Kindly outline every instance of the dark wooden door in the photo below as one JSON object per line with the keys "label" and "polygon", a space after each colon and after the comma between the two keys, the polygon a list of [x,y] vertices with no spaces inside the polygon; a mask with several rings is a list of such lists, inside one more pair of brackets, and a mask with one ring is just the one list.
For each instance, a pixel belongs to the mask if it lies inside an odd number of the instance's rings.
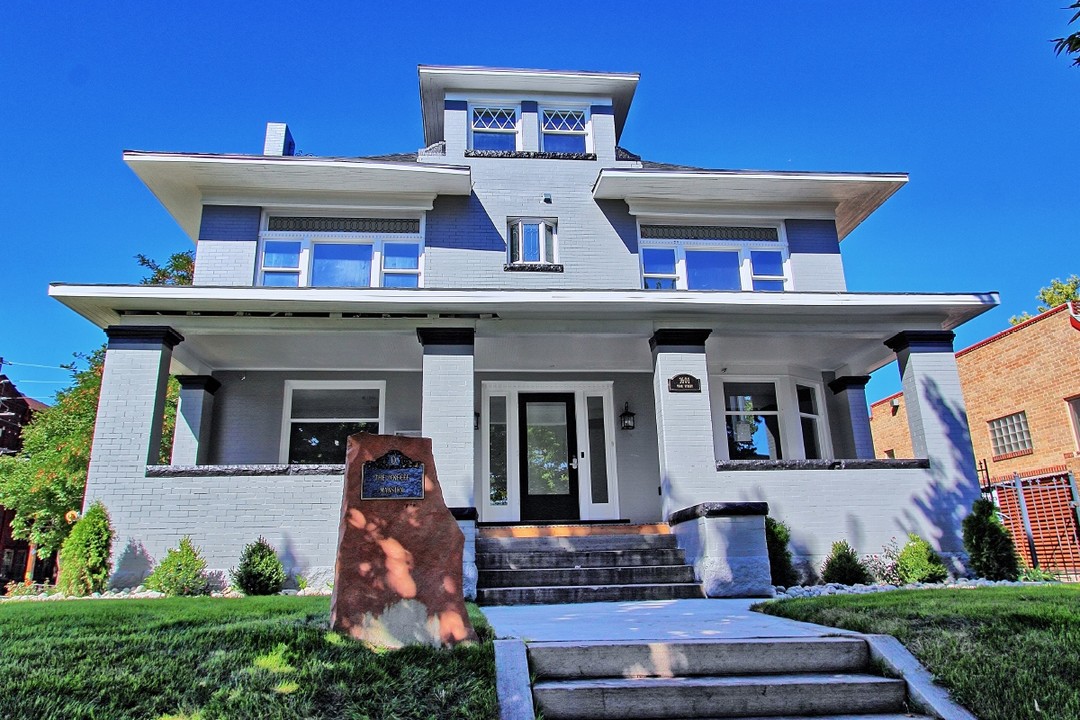
{"label": "dark wooden door", "polygon": [[574,521],[580,518],[578,486],[578,460],[574,395],[570,393],[523,394],[519,394],[519,432],[521,497],[521,521]]}

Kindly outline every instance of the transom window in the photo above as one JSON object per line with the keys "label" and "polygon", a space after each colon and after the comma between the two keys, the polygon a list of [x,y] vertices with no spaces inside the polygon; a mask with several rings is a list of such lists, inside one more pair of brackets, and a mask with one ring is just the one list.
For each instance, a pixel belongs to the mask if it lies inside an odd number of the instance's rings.
{"label": "transom window", "polygon": [[786,248],[780,241],[777,228],[748,228],[717,226],[656,226],[642,225],[641,232],[640,254],[643,288],[651,290],[723,290],[784,291],[787,285],[786,264]]}
{"label": "transom window", "polygon": [[992,446],[992,451],[995,459],[1007,455],[1024,453],[1033,449],[1032,441],[1025,412],[1021,411],[1011,415],[992,420],[988,424]]}
{"label": "transom window", "polygon": [[582,153],[587,152],[587,121],[585,112],[581,110],[562,110],[554,109],[542,111],[541,133],[542,137],[542,150],[549,152]]}
{"label": "transom window", "polygon": [[555,264],[557,239],[556,232],[556,221],[551,219],[525,218],[511,219],[508,224],[508,252],[510,264]]}
{"label": "transom window", "polygon": [[500,107],[485,106],[481,107],[473,107],[471,113],[471,122],[472,150],[513,151],[517,149],[518,119],[517,109],[513,107]]}
{"label": "transom window", "polygon": [[[356,227],[380,227],[384,232],[324,232],[317,230],[266,230],[262,235],[258,281],[263,286],[286,287],[380,287],[413,288],[420,287],[423,249],[418,220],[376,220],[356,218],[339,219]],[[317,226],[339,227],[340,223],[329,222],[338,219],[320,218]],[[271,217],[269,227],[281,226]],[[306,223],[292,223],[293,226],[307,227]]]}
{"label": "transom window", "polygon": [[384,386],[381,382],[325,381],[286,381],[285,393],[284,422],[282,437],[282,461],[291,464],[344,464],[348,436],[360,432],[378,433],[382,427]]}

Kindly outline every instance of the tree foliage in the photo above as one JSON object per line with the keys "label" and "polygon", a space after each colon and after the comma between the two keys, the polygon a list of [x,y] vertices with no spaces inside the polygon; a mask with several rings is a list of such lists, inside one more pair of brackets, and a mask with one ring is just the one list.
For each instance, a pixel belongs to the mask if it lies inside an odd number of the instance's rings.
{"label": "tree foliage", "polygon": [[19,455],[0,458],[0,504],[16,512],[11,524],[13,537],[27,540],[36,547],[38,556],[44,558],[59,550],[71,527],[67,514],[81,507],[85,486],[104,361],[104,347],[81,359],[88,364],[83,370],[71,365],[73,384],[58,393],[53,407],[39,411],[22,431],[23,447]]}
{"label": "tree foliage", "polygon": [[[1067,302],[1080,300],[1080,276],[1073,274],[1064,281],[1054,277],[1049,286],[1041,288],[1036,298],[1040,303],[1037,308],[1040,314]],[[1027,321],[1035,316],[1023,311],[1021,315],[1010,317],[1010,324],[1015,325]]]}
{"label": "tree foliage", "polygon": [[1020,573],[1019,560],[1013,540],[999,520],[995,504],[990,499],[980,498],[974,502],[971,514],[962,521],[962,530],[964,547],[968,553],[971,567],[977,576],[991,580],[1016,580]]}
{"label": "tree foliage", "polygon": [[[1072,65],[1076,66],[1080,66],[1080,31],[1065,36],[1054,40],[1056,54],[1060,55],[1063,53],[1074,56]],[[1064,8],[1075,11],[1068,24],[1075,23],[1080,17],[1080,0]]]}
{"label": "tree foliage", "polygon": [[[103,346],[89,355],[76,354],[76,360],[68,367],[72,373],[72,384],[57,394],[53,407],[35,413],[31,422],[22,429],[23,448],[17,455],[0,457],[0,504],[16,512],[11,524],[13,537],[29,541],[35,547],[38,557],[45,558],[58,551],[71,529],[70,513],[76,513],[82,507],[106,350]],[[143,284],[185,285],[191,283],[193,260],[191,251],[173,254],[163,266],[142,255],[137,256],[140,265],[152,271],[142,280]],[[175,378],[169,378],[162,430],[160,462],[169,463],[175,425],[176,409],[180,388]]]}
{"label": "tree foliage", "polygon": [[141,284],[148,285],[191,285],[193,281],[194,265],[194,251],[183,251],[171,255],[165,263],[161,264],[141,253],[134,256],[140,266],[150,270],[150,274],[141,280]]}

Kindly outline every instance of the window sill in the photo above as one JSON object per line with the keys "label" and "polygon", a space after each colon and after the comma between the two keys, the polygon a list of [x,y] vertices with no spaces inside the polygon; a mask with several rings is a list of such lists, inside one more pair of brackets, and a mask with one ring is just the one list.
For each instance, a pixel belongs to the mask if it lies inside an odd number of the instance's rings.
{"label": "window sill", "polygon": [[1034,454],[1033,448],[1026,449],[1004,454],[992,456],[992,461],[996,462]]}
{"label": "window sill", "polygon": [[561,264],[535,263],[522,263],[518,264],[505,264],[503,268],[505,272],[523,272],[546,273],[564,273],[564,266]]}
{"label": "window sill", "polygon": [[884,470],[929,469],[928,459],[887,459],[877,458],[872,459],[795,460],[761,460],[717,461],[717,471],[776,471],[799,470]]}
{"label": "window sill", "polygon": [[572,153],[537,151],[514,151],[492,150],[466,150],[464,154],[465,158],[492,158],[515,159],[538,159],[594,161],[598,158],[595,153]]}
{"label": "window sill", "polygon": [[345,464],[247,464],[245,465],[199,465],[195,466],[151,465],[146,466],[146,477],[231,477],[254,476],[311,476],[320,475],[341,476],[345,470]]}

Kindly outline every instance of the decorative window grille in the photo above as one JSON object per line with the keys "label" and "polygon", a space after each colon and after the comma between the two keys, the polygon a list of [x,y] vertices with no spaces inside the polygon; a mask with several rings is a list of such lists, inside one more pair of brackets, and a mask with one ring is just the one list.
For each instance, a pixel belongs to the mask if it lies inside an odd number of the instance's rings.
{"label": "decorative window grille", "polygon": [[1025,412],[1021,411],[1014,414],[993,420],[988,423],[993,453],[997,457],[1032,450],[1032,441]]}
{"label": "decorative window grille", "polygon": [[513,151],[517,149],[517,110],[513,108],[485,107],[473,107],[472,112],[471,128],[472,132],[472,150],[488,150]]}
{"label": "decorative window grille", "polygon": [[776,227],[703,226],[650,225],[641,225],[641,239],[718,240],[751,241],[779,241],[779,234]]}
{"label": "decorative window grille", "polygon": [[585,111],[580,110],[544,110],[542,114],[542,126],[543,150],[549,152],[586,153],[587,128]]}
{"label": "decorative window grille", "polygon": [[354,232],[400,234],[420,234],[420,219],[349,218],[331,217],[269,217],[267,231],[328,232]]}

